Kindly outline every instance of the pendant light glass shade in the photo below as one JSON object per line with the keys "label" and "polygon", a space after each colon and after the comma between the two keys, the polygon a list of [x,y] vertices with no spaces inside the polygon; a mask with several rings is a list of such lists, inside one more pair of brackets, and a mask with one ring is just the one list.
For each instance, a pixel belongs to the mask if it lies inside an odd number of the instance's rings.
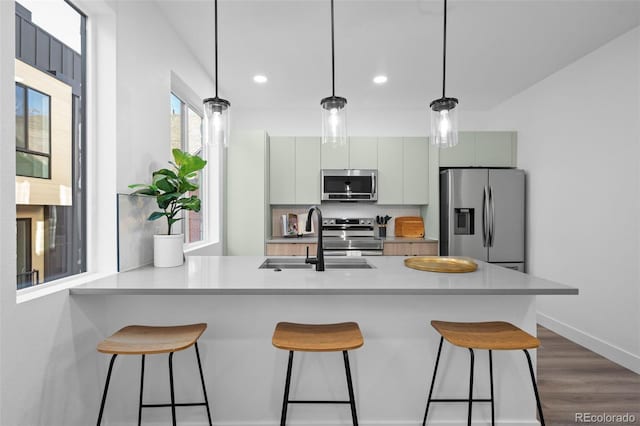
{"label": "pendant light glass shade", "polygon": [[203,104],[205,117],[204,122],[204,140],[206,145],[214,147],[218,147],[223,146],[227,148],[229,144],[230,116],[230,102],[224,99],[218,97],[218,84],[219,80],[218,71],[218,13],[217,0],[214,1],[215,48],[214,52],[215,68],[215,97],[204,99]]}
{"label": "pendant light glass shade", "polygon": [[217,147],[221,146],[228,147],[229,141],[230,113],[230,103],[226,100],[219,98],[210,98],[204,100],[204,108],[205,118],[204,123],[205,129],[205,143],[210,146]]}
{"label": "pendant light glass shade", "polygon": [[456,146],[458,142],[458,109],[456,108],[458,104],[458,99],[454,98],[449,98],[445,96],[446,71],[446,49],[447,27],[447,0],[444,0],[444,7],[443,44],[442,97],[433,101],[430,103],[431,115],[430,120],[431,124],[430,135],[431,144],[444,148]]}
{"label": "pendant light glass shade", "polygon": [[456,108],[458,101],[454,98],[442,98],[432,102],[430,106],[431,108],[431,126],[430,135],[431,143],[445,148],[457,145],[458,141],[458,109]]}
{"label": "pendant light glass shade", "polygon": [[346,109],[347,99],[340,97],[333,96],[322,99],[321,103],[322,115],[322,144],[331,144],[335,146],[345,145],[347,142],[346,117]]}
{"label": "pendant light glass shade", "polygon": [[321,100],[322,124],[322,144],[332,144],[334,147],[347,145],[346,111],[347,100],[346,98],[335,95],[335,53],[334,30],[334,1],[331,0],[331,41],[332,73],[332,95]]}

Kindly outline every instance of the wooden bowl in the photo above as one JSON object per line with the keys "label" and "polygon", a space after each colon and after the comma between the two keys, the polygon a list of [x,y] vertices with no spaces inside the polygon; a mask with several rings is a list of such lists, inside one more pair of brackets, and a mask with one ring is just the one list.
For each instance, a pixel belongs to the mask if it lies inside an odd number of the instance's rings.
{"label": "wooden bowl", "polygon": [[405,267],[423,271],[446,273],[459,273],[472,272],[477,269],[477,264],[472,259],[461,257],[428,256],[427,256],[421,256],[417,257],[411,257],[404,260]]}

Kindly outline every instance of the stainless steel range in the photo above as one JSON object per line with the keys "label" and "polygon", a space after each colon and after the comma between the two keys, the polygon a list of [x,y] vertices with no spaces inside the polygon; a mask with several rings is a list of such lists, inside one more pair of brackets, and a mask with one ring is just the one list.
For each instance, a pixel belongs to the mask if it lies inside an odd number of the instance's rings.
{"label": "stainless steel range", "polygon": [[324,218],[322,223],[324,254],[330,256],[367,255],[383,255],[383,241],[374,236],[375,219],[371,218]]}

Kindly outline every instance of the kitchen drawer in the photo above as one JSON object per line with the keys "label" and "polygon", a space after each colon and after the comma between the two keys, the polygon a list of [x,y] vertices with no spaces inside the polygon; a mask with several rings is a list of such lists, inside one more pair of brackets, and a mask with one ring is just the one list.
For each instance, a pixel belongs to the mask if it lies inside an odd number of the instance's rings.
{"label": "kitchen drawer", "polygon": [[315,257],[317,248],[317,243],[266,243],[266,256],[306,256],[306,248],[309,247],[310,256]]}
{"label": "kitchen drawer", "polygon": [[385,242],[384,247],[383,254],[389,256],[421,256],[438,255],[438,242]]}

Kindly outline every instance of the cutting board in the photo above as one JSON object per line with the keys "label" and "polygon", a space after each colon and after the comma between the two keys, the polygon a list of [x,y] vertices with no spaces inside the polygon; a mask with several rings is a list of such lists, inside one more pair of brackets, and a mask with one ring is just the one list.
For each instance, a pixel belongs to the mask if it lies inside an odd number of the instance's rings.
{"label": "cutting board", "polygon": [[395,237],[401,237],[420,238],[424,237],[424,223],[422,217],[416,217],[409,216],[405,217],[397,217],[395,220]]}

